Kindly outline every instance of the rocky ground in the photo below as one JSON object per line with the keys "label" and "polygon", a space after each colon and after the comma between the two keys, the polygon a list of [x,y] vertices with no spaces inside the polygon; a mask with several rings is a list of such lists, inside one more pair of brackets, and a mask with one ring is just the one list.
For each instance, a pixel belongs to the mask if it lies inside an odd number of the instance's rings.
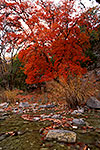
{"label": "rocky ground", "polygon": [[28,101],[24,102],[18,102],[17,101],[15,105],[10,105],[10,104],[6,102],[0,104],[0,150],[23,150],[76,150],[99,150],[100,148],[100,101],[99,101],[94,97],[90,97],[92,98],[87,101],[87,105],[81,108],[77,107],[78,108],[74,110],[72,109],[68,109],[66,105],[61,105],[47,104],[43,105],[39,103],[29,103]]}
{"label": "rocky ground", "polygon": [[38,98],[34,97],[34,95],[24,95],[24,93],[21,94],[16,97],[16,101],[14,101],[14,103],[0,101],[0,150],[99,150],[100,148],[100,83],[100,69],[96,69],[96,70],[91,71],[83,77],[85,81],[88,77],[90,81],[93,79],[94,85],[98,87],[97,94],[95,94],[95,97],[93,96],[88,99],[86,105],[81,107],[77,107],[77,109],[69,109],[66,105],[59,103],[49,103],[45,102],[45,104],[43,104],[39,94],[38,93]]}

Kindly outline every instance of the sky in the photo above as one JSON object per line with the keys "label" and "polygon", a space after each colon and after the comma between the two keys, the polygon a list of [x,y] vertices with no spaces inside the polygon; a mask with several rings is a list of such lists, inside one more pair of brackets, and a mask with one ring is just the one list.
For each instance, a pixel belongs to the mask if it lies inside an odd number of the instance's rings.
{"label": "sky", "polygon": [[[81,0],[81,1],[86,7],[98,5],[98,3],[94,0],[90,0],[92,1],[88,0]],[[61,0],[53,0],[57,3]],[[80,0],[75,0],[78,1]]]}

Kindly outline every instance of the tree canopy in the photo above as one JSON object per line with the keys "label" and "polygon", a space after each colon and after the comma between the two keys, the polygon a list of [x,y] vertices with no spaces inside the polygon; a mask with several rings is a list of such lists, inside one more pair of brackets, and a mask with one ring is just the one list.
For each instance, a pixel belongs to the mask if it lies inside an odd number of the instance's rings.
{"label": "tree canopy", "polygon": [[58,79],[62,76],[67,79],[69,75],[75,75],[87,72],[86,69],[81,67],[81,63],[90,59],[85,56],[85,52],[90,46],[89,38],[92,31],[96,26],[98,22],[98,17],[95,12],[99,9],[97,8],[90,8],[82,12],[78,13],[74,6],[75,1],[65,0],[62,1],[57,5],[51,1],[47,1],[39,0],[35,1],[34,3],[30,1],[12,1],[11,3],[4,0],[1,1],[0,25],[2,44],[2,50],[6,49],[7,52],[14,52],[15,50],[20,51],[18,56],[19,60],[23,63],[24,67],[24,72],[27,76],[26,82],[29,84],[40,83],[44,81],[48,81],[54,79]]}

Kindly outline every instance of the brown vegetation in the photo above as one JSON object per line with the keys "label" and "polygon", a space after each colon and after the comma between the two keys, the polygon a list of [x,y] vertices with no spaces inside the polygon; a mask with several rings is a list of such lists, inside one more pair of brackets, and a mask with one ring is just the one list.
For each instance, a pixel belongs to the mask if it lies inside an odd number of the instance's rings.
{"label": "brown vegetation", "polygon": [[59,102],[61,103],[65,103],[69,106],[72,107],[76,107],[77,105],[81,106],[79,105],[84,105],[89,97],[92,96],[96,96],[99,91],[100,91],[99,82],[97,84],[94,76],[93,74],[90,79],[88,76],[84,78],[82,78],[79,76],[78,76],[75,78],[71,79],[68,81],[63,78],[61,78],[59,83],[55,81],[51,81],[47,86],[47,90],[49,94],[48,94],[50,99],[53,101]]}

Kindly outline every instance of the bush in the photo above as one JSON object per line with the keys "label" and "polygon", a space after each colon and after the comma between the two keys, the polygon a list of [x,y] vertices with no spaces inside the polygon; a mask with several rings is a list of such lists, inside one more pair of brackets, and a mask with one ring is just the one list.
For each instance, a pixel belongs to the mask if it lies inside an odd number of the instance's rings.
{"label": "bush", "polygon": [[59,83],[55,81],[51,81],[47,86],[47,90],[49,94],[49,98],[53,100],[54,101],[66,104],[70,107],[72,108],[77,106],[84,105],[86,102],[87,98],[89,98],[89,97],[94,95],[96,87],[95,89],[95,87],[92,81],[91,81],[87,78],[82,79],[82,78],[78,76],[69,80],[68,81],[63,78],[61,78]]}
{"label": "bush", "polygon": [[21,90],[13,89],[15,90],[10,91],[12,90],[2,90],[0,93],[0,98],[2,101],[0,102],[8,102],[12,103],[16,102],[17,98],[16,96],[17,96],[20,91]]}

